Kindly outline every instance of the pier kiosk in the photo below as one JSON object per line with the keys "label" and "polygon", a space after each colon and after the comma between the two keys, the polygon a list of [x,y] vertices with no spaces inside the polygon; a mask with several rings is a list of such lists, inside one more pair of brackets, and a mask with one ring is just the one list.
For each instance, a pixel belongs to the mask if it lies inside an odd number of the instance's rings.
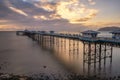
{"label": "pier kiosk", "polygon": [[83,37],[94,38],[96,38],[99,32],[91,30],[89,30],[81,32]]}

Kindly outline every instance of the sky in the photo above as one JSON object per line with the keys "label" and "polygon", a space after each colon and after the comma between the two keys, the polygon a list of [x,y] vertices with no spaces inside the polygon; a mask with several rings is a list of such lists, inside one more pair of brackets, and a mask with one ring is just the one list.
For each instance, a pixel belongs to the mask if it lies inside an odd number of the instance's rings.
{"label": "sky", "polygon": [[65,31],[82,31],[88,29],[96,30],[102,27],[105,27],[116,26],[120,27],[120,11],[119,9],[120,5],[120,0],[0,0],[0,31],[12,31],[28,29],[29,30],[46,30]]}

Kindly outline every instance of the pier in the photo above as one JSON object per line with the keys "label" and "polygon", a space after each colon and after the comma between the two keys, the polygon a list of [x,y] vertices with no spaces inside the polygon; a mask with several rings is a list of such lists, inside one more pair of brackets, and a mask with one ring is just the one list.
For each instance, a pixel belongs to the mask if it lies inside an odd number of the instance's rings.
{"label": "pier", "polygon": [[[78,34],[71,34],[57,33],[53,31],[45,32],[47,31],[23,31],[22,33],[27,36],[34,40],[35,41],[37,41],[43,48],[48,49],[52,51],[55,51],[56,49],[61,51],[61,52],[66,49],[66,46],[68,46],[69,50],[69,55],[73,58],[78,56],[71,56],[73,54],[77,54],[75,55],[79,54],[79,42],[82,42],[83,46],[83,68],[86,64],[88,65],[88,69],[90,69],[90,67],[93,63],[94,64],[94,68],[96,68],[96,63],[99,63],[99,69],[101,66],[101,62],[103,61],[105,66],[106,62],[106,59],[109,59],[110,63],[110,66],[112,62],[113,48],[114,47],[120,47],[120,41],[119,39],[103,37],[97,37],[97,33],[98,35],[99,33],[92,31],[87,31],[87,34],[83,32],[82,35]],[[19,31],[16,32],[19,34]],[[88,73],[89,75],[89,72]]]}

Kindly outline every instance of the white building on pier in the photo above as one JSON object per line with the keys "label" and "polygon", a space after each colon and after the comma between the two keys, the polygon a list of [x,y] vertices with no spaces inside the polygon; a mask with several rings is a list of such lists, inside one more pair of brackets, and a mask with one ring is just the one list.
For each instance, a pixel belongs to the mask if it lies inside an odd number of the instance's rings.
{"label": "white building on pier", "polygon": [[98,34],[99,33],[101,33],[96,31],[90,30],[85,31],[81,32],[83,37],[94,38],[96,38]]}

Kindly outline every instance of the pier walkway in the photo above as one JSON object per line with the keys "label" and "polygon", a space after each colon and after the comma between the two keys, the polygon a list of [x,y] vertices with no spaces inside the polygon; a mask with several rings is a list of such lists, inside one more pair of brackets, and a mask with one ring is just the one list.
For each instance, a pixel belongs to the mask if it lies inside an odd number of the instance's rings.
{"label": "pier walkway", "polygon": [[120,45],[120,39],[114,39],[111,37],[112,38],[102,37],[97,37],[93,38],[87,37],[83,37],[82,35],[78,34],[71,34],[57,33],[53,33],[41,31],[17,31],[18,36],[20,34],[29,36],[34,35],[40,35],[49,36],[58,37],[72,39],[79,40],[85,42],[90,42],[103,43],[107,43],[113,45]]}

